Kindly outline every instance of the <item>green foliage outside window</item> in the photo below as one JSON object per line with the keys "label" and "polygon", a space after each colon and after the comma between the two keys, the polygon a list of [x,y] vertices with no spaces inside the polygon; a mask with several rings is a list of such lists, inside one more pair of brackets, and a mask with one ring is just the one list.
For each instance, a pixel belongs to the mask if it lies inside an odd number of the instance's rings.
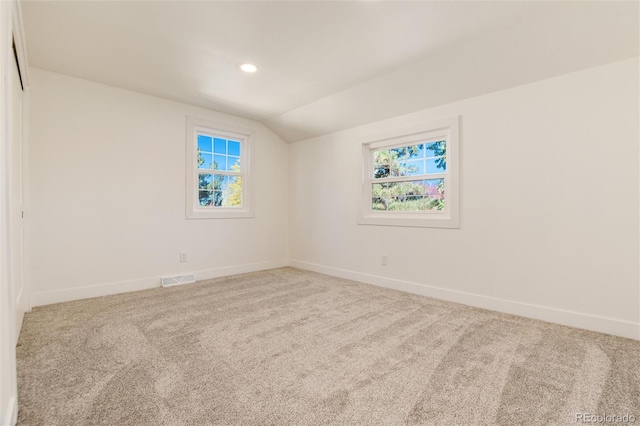
{"label": "green foliage outside window", "polygon": [[[204,206],[229,207],[242,207],[242,176],[231,176],[219,174],[206,174],[200,173],[198,181],[199,195],[199,205]],[[205,161],[202,155],[198,153],[197,163],[199,168],[203,165]],[[231,166],[231,171],[236,172],[240,172],[240,164],[235,164]],[[214,162],[213,165],[214,170],[218,169],[218,164]]]}
{"label": "green foliage outside window", "polygon": [[372,183],[372,210],[395,211],[425,211],[432,210],[441,211],[445,208],[444,183],[444,178],[430,178],[425,172],[426,165],[425,161],[432,161],[440,174],[446,171],[446,150],[445,141],[396,148],[374,152],[374,179],[382,179],[390,177],[419,176],[423,179],[389,182]]}

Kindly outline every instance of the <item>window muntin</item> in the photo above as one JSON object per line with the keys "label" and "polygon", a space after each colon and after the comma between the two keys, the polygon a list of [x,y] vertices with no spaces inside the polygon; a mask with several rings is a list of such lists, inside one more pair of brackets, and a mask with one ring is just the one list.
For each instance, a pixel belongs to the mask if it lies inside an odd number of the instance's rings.
{"label": "window muntin", "polygon": [[459,117],[416,126],[398,131],[391,131],[373,138],[363,139],[363,175],[359,224],[429,227],[457,228],[459,212],[458,177],[458,148],[459,132],[458,125]]}
{"label": "window muntin", "polygon": [[211,123],[206,120],[189,117],[187,121],[187,218],[214,218],[253,217],[251,206],[249,157],[250,143],[254,134],[253,130],[239,128]]}

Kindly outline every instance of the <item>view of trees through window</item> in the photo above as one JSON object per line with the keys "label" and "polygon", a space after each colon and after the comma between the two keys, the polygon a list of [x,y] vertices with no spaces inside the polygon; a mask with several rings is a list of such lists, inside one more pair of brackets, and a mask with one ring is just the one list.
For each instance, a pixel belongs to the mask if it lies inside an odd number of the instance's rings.
{"label": "view of trees through window", "polygon": [[242,207],[242,183],[241,146],[240,142],[199,134],[198,143],[197,166],[199,170],[198,177],[198,184],[199,206],[227,207]]}
{"label": "view of trees through window", "polygon": [[379,211],[443,211],[445,206],[446,141],[441,141],[374,151],[373,166],[372,201],[372,209]]}

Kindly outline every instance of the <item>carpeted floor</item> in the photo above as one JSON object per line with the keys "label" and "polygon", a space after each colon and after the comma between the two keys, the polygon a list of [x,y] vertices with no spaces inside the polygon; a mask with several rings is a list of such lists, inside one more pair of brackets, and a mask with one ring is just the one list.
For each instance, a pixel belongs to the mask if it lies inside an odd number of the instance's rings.
{"label": "carpeted floor", "polygon": [[166,289],[157,289],[36,308],[26,316],[17,351],[21,425],[417,425],[485,424],[520,425],[576,424],[576,413],[634,415],[640,424],[640,342],[487,311],[290,268],[285,268],[218,279]]}

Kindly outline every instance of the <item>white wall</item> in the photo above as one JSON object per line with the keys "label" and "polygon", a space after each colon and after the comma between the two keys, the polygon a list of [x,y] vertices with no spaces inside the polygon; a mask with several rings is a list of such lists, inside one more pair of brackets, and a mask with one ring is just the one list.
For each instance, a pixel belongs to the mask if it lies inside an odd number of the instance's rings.
{"label": "white wall", "polygon": [[[34,305],[159,286],[159,277],[195,271],[197,279],[286,265],[287,255],[287,145],[269,130],[257,122],[175,102],[32,68],[31,100],[30,169],[32,206],[28,216],[31,226],[31,275]],[[252,151],[255,179],[255,218],[185,220],[185,139],[187,115],[254,129],[258,131]],[[188,251],[189,263],[179,263],[179,251]]]}
{"label": "white wall", "polygon": [[[330,134],[291,145],[289,152],[290,218],[289,233],[291,265],[483,307],[639,339],[639,185],[638,164],[639,118],[638,58],[634,58]],[[461,230],[368,226],[356,224],[361,149],[357,138],[386,130],[461,114]],[[380,255],[387,254],[389,266],[380,266]]]}

